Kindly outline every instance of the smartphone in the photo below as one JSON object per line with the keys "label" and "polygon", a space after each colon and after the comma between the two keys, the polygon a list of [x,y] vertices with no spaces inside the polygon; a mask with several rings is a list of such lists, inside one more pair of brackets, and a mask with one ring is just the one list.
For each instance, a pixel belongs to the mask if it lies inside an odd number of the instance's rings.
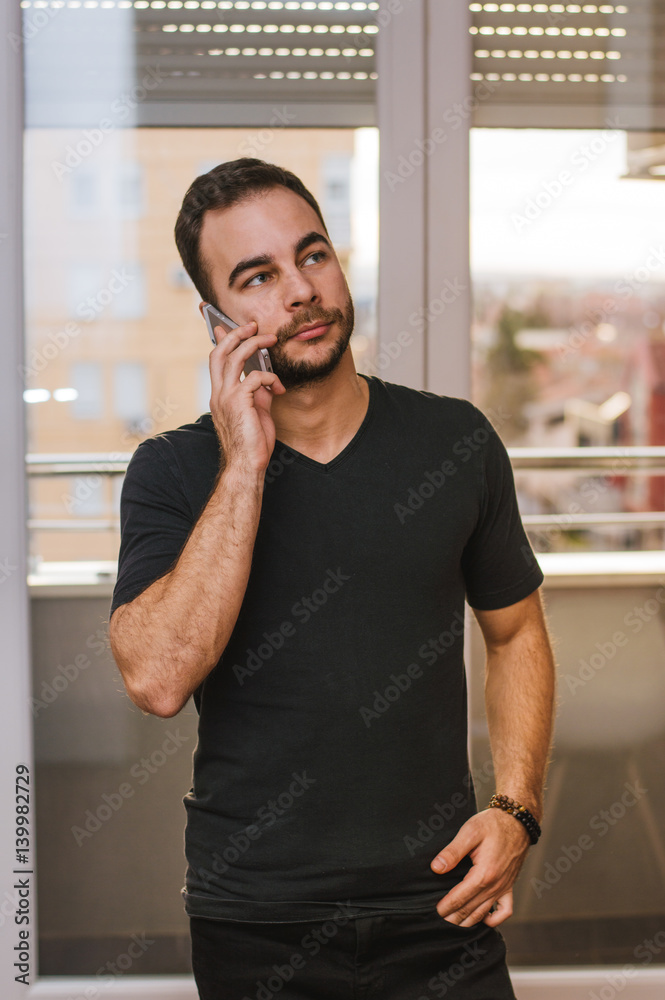
{"label": "smartphone", "polygon": [[[237,328],[238,324],[225,314],[206,302],[202,309],[211,341],[216,347],[217,343],[214,334],[214,326],[222,325],[230,330]],[[252,371],[256,370],[269,372],[273,371],[268,351],[264,348],[258,348],[256,352],[247,359],[244,366],[244,374],[247,375]]]}

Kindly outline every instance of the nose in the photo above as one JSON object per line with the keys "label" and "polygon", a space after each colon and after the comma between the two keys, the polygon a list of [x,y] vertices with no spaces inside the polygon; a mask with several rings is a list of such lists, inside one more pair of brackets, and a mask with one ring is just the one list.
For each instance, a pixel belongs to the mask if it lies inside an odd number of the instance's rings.
{"label": "nose", "polygon": [[287,278],[285,292],[285,305],[287,309],[291,311],[320,302],[320,295],[312,283],[302,271],[296,268]]}

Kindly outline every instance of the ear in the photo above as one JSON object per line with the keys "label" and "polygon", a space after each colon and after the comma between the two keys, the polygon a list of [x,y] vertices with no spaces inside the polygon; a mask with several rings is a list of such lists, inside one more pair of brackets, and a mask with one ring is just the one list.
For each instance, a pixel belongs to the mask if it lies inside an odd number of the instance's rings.
{"label": "ear", "polygon": [[198,308],[201,313],[202,317],[205,318],[203,312],[203,307],[208,304],[208,303],[201,301],[199,304]]}

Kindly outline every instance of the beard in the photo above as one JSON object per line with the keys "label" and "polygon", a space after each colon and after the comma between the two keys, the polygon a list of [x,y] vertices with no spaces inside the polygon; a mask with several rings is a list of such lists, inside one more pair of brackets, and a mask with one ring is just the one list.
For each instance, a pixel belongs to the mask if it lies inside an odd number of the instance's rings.
{"label": "beard", "polygon": [[[303,388],[323,381],[329,377],[338,366],[349,344],[355,321],[354,308],[350,293],[347,288],[347,299],[344,309],[334,308],[325,310],[316,306],[305,312],[290,324],[276,331],[277,343],[268,350],[273,370],[287,390]],[[304,325],[310,325],[319,321],[323,323],[336,323],[340,330],[336,341],[328,346],[327,356],[317,361],[294,360],[288,356],[283,346],[298,329]],[[318,343],[321,338],[316,338],[314,343]],[[322,336],[329,336],[329,330]]]}

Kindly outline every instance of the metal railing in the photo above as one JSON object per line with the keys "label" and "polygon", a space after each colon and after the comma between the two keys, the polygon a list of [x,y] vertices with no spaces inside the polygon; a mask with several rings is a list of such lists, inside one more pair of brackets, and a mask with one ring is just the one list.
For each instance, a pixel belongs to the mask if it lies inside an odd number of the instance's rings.
{"label": "metal railing", "polygon": [[[629,447],[588,447],[548,449],[517,447],[507,449],[514,471],[561,471],[615,475],[633,475],[637,473],[665,476],[665,446],[633,446]],[[30,454],[26,456],[26,472],[29,477],[45,477],[93,474],[111,476],[124,475],[132,453],[90,453]],[[522,520],[526,528],[534,530],[546,528],[564,530],[587,529],[593,527],[665,527],[665,512],[651,512],[631,512],[523,515]],[[96,519],[88,518],[54,519],[29,519],[28,526],[32,530],[77,531],[119,530],[119,520],[115,518]]]}

